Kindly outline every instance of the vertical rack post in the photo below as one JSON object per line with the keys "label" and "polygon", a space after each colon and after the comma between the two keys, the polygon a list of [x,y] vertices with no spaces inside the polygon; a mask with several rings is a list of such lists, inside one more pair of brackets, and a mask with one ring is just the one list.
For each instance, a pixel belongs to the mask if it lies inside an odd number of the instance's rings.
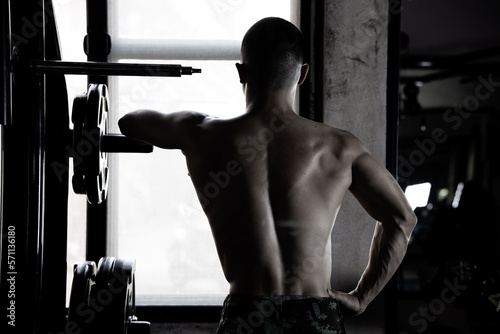
{"label": "vertical rack post", "polygon": [[[110,39],[108,33],[108,10],[107,1],[97,0],[87,0],[87,35],[84,42],[86,53],[89,61],[107,62],[111,46]],[[107,255],[107,200],[99,204],[87,204],[87,218],[86,259],[90,261],[98,262],[100,258]],[[88,84],[95,83],[108,85],[108,76],[92,76],[88,75]]]}
{"label": "vertical rack post", "polygon": [[[387,72],[387,91],[386,104],[387,116],[386,159],[386,168],[397,180],[398,166],[399,117],[399,86],[400,78],[399,74],[400,68],[400,42],[401,1],[395,0],[389,1],[389,10],[388,17],[389,21],[388,28]],[[391,279],[384,290],[385,316],[385,332],[388,334],[395,334],[399,331],[397,322],[398,316],[397,281],[398,272]]]}
{"label": "vertical rack post", "polygon": [[2,153],[3,191],[1,216],[2,228],[2,250],[0,296],[2,310],[9,310],[8,317],[4,321],[13,321],[8,326],[20,333],[39,333],[43,320],[40,303],[42,284],[44,213],[45,134],[45,74],[16,74],[10,86],[10,61],[11,47],[16,49],[16,56],[20,61],[37,60],[44,60],[44,2],[19,0],[17,1],[3,1],[1,7],[3,17],[11,20],[2,20],[2,32],[7,35],[2,35],[2,64],[4,72],[2,94],[10,98],[12,106],[3,104],[3,144]]}
{"label": "vertical rack post", "polygon": [[10,124],[11,118],[11,95],[10,62],[11,54],[10,35],[10,1],[2,1],[0,5],[1,25],[0,29],[2,38],[0,40],[0,53],[2,70],[1,75],[0,91],[2,103],[0,118],[0,125],[5,125]]}

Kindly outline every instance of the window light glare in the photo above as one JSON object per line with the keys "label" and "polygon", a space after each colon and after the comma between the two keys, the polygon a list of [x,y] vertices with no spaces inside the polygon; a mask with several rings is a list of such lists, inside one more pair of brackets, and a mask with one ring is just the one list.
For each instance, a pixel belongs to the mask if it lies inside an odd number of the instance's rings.
{"label": "window light glare", "polygon": [[460,200],[464,186],[464,182],[460,182],[457,186],[452,203],[452,207],[455,208],[456,208],[459,206]]}
{"label": "window light glare", "polygon": [[437,194],[437,200],[441,202],[442,201],[449,195],[449,190],[445,188],[440,188]]}
{"label": "window light glare", "polygon": [[424,67],[430,67],[434,65],[431,61],[420,61],[418,64],[419,66]]}
{"label": "window light glare", "polygon": [[431,188],[431,183],[426,182],[424,183],[416,184],[408,186],[405,191],[405,194],[413,210],[418,207],[422,207],[427,206]]}

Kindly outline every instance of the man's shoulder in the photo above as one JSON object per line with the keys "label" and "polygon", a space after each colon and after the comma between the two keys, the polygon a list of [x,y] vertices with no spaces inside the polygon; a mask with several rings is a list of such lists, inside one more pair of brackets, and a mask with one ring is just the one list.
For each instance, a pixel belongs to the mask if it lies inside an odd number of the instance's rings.
{"label": "man's shoulder", "polygon": [[192,139],[198,138],[201,133],[205,133],[207,129],[208,130],[212,129],[213,125],[221,121],[221,119],[211,115],[202,112],[196,111],[178,111],[177,113],[179,116],[182,124],[186,131],[190,132],[193,137]]}
{"label": "man's shoulder", "polygon": [[200,124],[207,121],[208,120],[212,119],[213,117],[207,114],[201,112],[195,111],[183,110],[185,111],[180,111],[176,112],[177,115],[182,118],[183,121],[187,123],[198,124]]}
{"label": "man's shoulder", "polygon": [[318,123],[325,135],[336,141],[341,141],[343,144],[351,146],[352,145],[356,146],[359,145],[363,145],[360,139],[350,131],[340,128],[335,127],[322,123]]}
{"label": "man's shoulder", "polygon": [[347,130],[323,124],[324,135],[322,136],[326,144],[331,147],[331,148],[337,156],[342,156],[350,160],[354,160],[361,155],[367,153],[367,150],[363,142],[355,135],[351,132]]}

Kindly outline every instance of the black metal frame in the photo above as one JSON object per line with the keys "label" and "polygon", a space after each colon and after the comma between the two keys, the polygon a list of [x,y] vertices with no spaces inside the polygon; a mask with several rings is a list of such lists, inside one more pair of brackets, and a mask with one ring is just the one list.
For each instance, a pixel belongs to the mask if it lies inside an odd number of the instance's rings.
{"label": "black metal frame", "polygon": [[324,19],[325,0],[312,0],[308,1],[301,1],[300,6],[300,27],[306,39],[304,63],[310,64],[310,72],[304,83],[300,87],[299,94],[299,114],[303,117],[319,122],[323,122],[323,73],[324,66],[323,61]]}
{"label": "black metal frame", "polygon": [[[107,62],[107,58],[110,51],[110,45],[108,31],[108,10],[107,1],[97,0],[87,0],[87,35],[85,39],[85,50],[88,61]],[[87,204],[87,225],[86,248],[86,260],[98,263],[101,257],[107,256],[107,238],[108,240],[107,217],[108,213],[107,206],[107,200],[99,204]],[[104,84],[108,85],[108,76],[92,76],[88,75],[88,84],[96,83],[97,84]]]}
{"label": "black metal frame", "polygon": [[[386,168],[397,180],[398,164],[399,115],[399,95],[400,73],[400,44],[401,22],[401,11],[402,9],[400,0],[390,0],[389,5],[388,43],[387,56],[387,80],[386,113],[387,124],[386,137]],[[385,332],[388,334],[396,334],[398,331],[398,325],[396,319],[398,319],[397,275],[397,274],[387,283],[384,289],[385,323]]]}
{"label": "black metal frame", "polygon": [[[2,274],[1,303],[3,310],[13,305],[12,318],[17,326],[9,328],[21,333],[63,332],[66,321],[65,301],[66,285],[66,252],[67,206],[60,204],[67,200],[68,184],[68,173],[59,173],[54,164],[66,165],[66,153],[64,146],[66,142],[68,118],[67,100],[59,98],[67,95],[63,76],[34,73],[18,73],[11,76],[10,65],[11,58],[19,61],[60,59],[55,27],[51,1],[39,1],[18,0],[2,2],[2,63],[3,93],[8,99],[3,105],[3,141],[2,192]],[[15,243],[8,242],[9,232],[15,231]],[[9,277],[16,284],[5,284]],[[50,43],[44,44],[45,38],[48,34]],[[12,46],[4,40],[10,41],[12,36]],[[16,249],[7,247],[14,245]]]}
{"label": "black metal frame", "polygon": [[0,125],[5,125],[10,124],[11,118],[11,108],[10,73],[9,75],[11,53],[10,36],[10,1],[3,1],[0,5],[0,16],[2,20],[0,24],[1,35],[0,44],[2,75],[0,85],[0,91],[2,103],[1,108],[2,108],[0,118]]}

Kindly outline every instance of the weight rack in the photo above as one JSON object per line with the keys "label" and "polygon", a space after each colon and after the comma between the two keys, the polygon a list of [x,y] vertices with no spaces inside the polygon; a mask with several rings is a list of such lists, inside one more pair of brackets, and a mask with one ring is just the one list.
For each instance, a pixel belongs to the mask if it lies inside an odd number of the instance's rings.
{"label": "weight rack", "polygon": [[[107,211],[106,196],[107,154],[122,152],[152,152],[152,146],[138,144],[120,135],[107,133],[107,76],[145,76],[178,77],[202,72],[201,70],[179,65],[108,63],[107,57],[111,49],[111,39],[107,32],[107,1],[87,0],[87,34],[83,42],[88,62],[69,62],[61,60],[58,37],[51,0],[32,1],[28,0],[7,0],[1,2],[1,89],[2,101],[0,121],[2,128],[2,206],[1,211],[2,233],[2,249],[0,307],[9,313],[12,325],[6,326],[15,333],[65,333],[82,329],[69,326],[66,302],[67,204],[71,181],[74,191],[87,195],[87,234],[94,237],[87,238],[86,263],[111,262],[106,256],[106,221]],[[87,75],[88,87],[81,87],[86,93],[75,98],[71,120],[65,80],[65,74]],[[85,140],[93,145],[90,154],[84,157],[84,161],[76,166],[73,181],[68,178],[68,146],[74,149]],[[97,135],[95,142],[84,137],[85,131]],[[125,266],[121,259],[116,259],[112,268]],[[129,296],[133,296],[133,287],[130,279]],[[88,180],[98,178],[96,187]],[[69,121],[75,123],[74,130],[69,129]]]}

